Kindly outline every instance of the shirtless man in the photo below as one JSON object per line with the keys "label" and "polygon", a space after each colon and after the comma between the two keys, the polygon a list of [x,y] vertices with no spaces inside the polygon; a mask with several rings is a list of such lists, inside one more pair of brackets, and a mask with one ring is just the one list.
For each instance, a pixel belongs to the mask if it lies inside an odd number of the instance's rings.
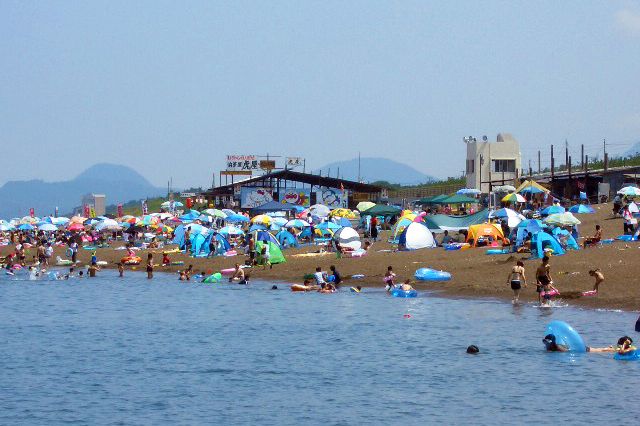
{"label": "shirtless man", "polygon": [[550,291],[552,284],[552,279],[550,275],[549,257],[545,255],[542,259],[542,262],[536,271],[537,289],[536,291],[539,293],[539,300],[541,300],[542,294],[544,292],[544,296],[545,301],[549,301],[551,297],[547,295],[547,292]]}
{"label": "shirtless man", "polygon": [[604,276],[600,269],[598,267],[597,269],[589,271],[589,275],[595,278],[595,282],[594,286],[593,291],[598,292],[599,286],[603,281],[604,283]]}
{"label": "shirtless man", "polygon": [[240,284],[246,284],[245,274],[243,269],[242,269],[238,263],[236,263],[235,266],[235,270],[233,275],[229,278],[229,282],[236,281]]}

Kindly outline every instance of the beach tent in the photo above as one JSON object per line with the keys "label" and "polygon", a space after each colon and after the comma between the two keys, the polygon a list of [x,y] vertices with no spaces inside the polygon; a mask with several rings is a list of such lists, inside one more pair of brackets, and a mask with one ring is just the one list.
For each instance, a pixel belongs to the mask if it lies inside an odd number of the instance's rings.
{"label": "beach tent", "polygon": [[362,244],[360,240],[360,237],[357,231],[350,227],[343,227],[336,231],[333,235],[333,240],[342,246],[340,247],[347,248],[352,250],[356,250],[360,249]]}
{"label": "beach tent", "polygon": [[580,248],[576,240],[572,234],[568,230],[558,227],[557,227],[552,230],[553,235],[559,243],[563,240],[566,240],[566,246],[568,249],[579,250]]}
{"label": "beach tent", "polygon": [[554,255],[561,255],[565,253],[560,244],[554,237],[546,232],[542,231],[535,234],[533,234],[531,243],[532,253],[532,257],[537,258],[542,258],[544,255],[544,249],[552,249]]}
{"label": "beach tent", "polygon": [[390,243],[397,244],[400,236],[404,231],[407,226],[415,222],[408,217],[402,217],[396,222],[392,228],[391,233],[389,240]]}
{"label": "beach tent", "polygon": [[532,180],[525,180],[516,190],[515,192],[520,193],[529,193],[533,194],[542,193],[549,193],[550,191],[542,186],[536,182]]}
{"label": "beach tent", "polygon": [[377,205],[367,210],[364,214],[371,216],[392,216],[401,214],[401,209],[397,207],[387,205],[377,204]]}
{"label": "beach tent", "polygon": [[507,221],[507,225],[511,228],[518,226],[521,222],[521,221],[525,220],[525,217],[514,210],[506,208],[503,208],[489,213],[489,218],[495,218]]}
{"label": "beach tent", "polygon": [[472,246],[477,246],[478,240],[481,238],[483,238],[495,241],[499,240],[504,241],[505,238],[502,231],[500,227],[495,224],[485,223],[486,224],[470,225],[469,228],[466,243],[472,243]]}
{"label": "beach tent", "polygon": [[398,245],[406,250],[414,250],[424,248],[432,248],[437,246],[431,231],[422,222],[413,222],[404,228],[403,232],[398,236]]}
{"label": "beach tent", "polygon": [[585,204],[578,204],[569,208],[569,212],[576,214],[591,214],[595,213],[594,209],[590,206]]}
{"label": "beach tent", "polygon": [[433,197],[427,197],[423,198],[418,201],[418,204],[426,205],[439,204],[445,199],[449,197],[449,196],[445,194],[440,194],[442,195],[431,196]]}
{"label": "beach tent", "polygon": [[277,264],[287,262],[282,252],[281,247],[277,239],[270,233],[266,231],[257,231],[253,233],[254,240],[256,243],[256,252],[259,257],[263,247],[267,243],[269,247],[270,261],[273,264]]}
{"label": "beach tent", "polygon": [[290,232],[286,230],[280,230],[282,231],[278,232],[275,236],[282,248],[291,247],[297,247],[298,243],[296,237]]}

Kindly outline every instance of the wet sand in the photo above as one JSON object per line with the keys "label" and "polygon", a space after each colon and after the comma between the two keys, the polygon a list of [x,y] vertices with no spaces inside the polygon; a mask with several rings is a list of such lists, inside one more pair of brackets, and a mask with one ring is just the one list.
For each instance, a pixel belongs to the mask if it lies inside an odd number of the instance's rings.
{"label": "wet sand", "polygon": [[[289,284],[302,283],[304,274],[313,273],[318,265],[327,271],[334,264],[346,279],[344,286],[382,287],[382,278],[388,266],[392,266],[400,281],[410,278],[417,289],[438,290],[443,296],[512,299],[512,292],[506,279],[511,267],[519,259],[524,259],[527,278],[529,285],[522,290],[520,298],[523,302],[538,300],[535,290],[535,270],[540,262],[538,259],[527,260],[528,254],[485,255],[486,248],[474,248],[466,250],[446,251],[441,248],[404,252],[390,252],[392,246],[386,242],[376,242],[367,255],[361,258],[337,258],[335,253],[321,255],[297,256],[318,251],[317,245],[285,250],[287,262],[263,270],[261,266],[252,268],[250,273],[252,278],[278,281]],[[551,257],[551,273],[555,284],[568,304],[593,308],[640,310],[640,283],[638,261],[640,254],[640,242],[614,242],[613,244],[576,251],[570,251],[565,255]],[[155,267],[155,272],[177,272],[192,263],[196,272],[204,271],[210,273],[233,267],[236,262],[244,264],[245,256],[205,258],[190,258],[180,253],[171,253],[171,261],[184,261],[184,266]],[[622,234],[622,219],[611,217],[611,204],[596,205],[596,214],[586,215],[575,215],[583,222],[580,226],[581,236],[593,235],[595,223],[603,227],[603,238],[611,238]],[[413,274],[421,266],[447,271],[453,275],[451,281],[439,283],[414,281]],[[581,292],[592,289],[594,281],[588,274],[589,269],[600,267],[606,279],[595,297],[582,297]],[[97,250],[98,259],[110,263],[105,269],[114,268],[116,262],[125,255],[124,251],[108,248]],[[80,250],[79,259],[84,265],[90,260],[91,252],[87,250]],[[139,256],[144,260],[142,265],[126,268],[144,271],[147,251],[140,251]],[[155,254],[153,263],[160,263],[163,250],[152,250]],[[64,258],[64,249],[57,247],[54,256],[59,255]],[[348,279],[353,274],[365,274],[363,279]],[[98,274],[116,274],[115,270],[103,270]],[[389,232],[381,232],[381,238],[386,239]],[[0,251],[4,255],[9,251],[4,246]],[[123,242],[115,242],[112,247],[122,246]]]}

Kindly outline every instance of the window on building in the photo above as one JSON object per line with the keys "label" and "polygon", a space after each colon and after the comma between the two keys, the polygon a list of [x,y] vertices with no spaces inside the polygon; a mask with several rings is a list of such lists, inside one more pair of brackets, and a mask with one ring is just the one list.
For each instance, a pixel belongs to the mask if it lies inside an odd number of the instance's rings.
{"label": "window on building", "polygon": [[466,173],[469,174],[474,173],[475,171],[475,160],[473,159],[467,159],[466,162]]}
{"label": "window on building", "polygon": [[509,172],[514,173],[515,171],[515,159],[502,159],[498,160],[492,160],[493,164],[493,172]]}

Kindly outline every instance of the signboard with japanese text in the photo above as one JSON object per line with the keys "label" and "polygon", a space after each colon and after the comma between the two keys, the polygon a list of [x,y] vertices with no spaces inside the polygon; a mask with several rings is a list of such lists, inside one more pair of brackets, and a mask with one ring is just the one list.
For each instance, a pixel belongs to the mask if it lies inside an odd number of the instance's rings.
{"label": "signboard with japanese text", "polygon": [[248,171],[259,170],[259,161],[257,155],[227,155],[226,162],[226,171]]}
{"label": "signboard with japanese text", "polygon": [[339,189],[333,188],[323,188],[323,189],[316,191],[316,203],[325,205],[332,209],[337,208],[348,208],[348,195],[347,191],[343,191]]}
{"label": "signboard with japanese text", "polygon": [[301,157],[286,157],[286,166],[290,168],[296,167],[305,165],[304,164],[304,159]]}
{"label": "signboard with japanese text", "polygon": [[242,187],[240,195],[240,207],[243,208],[249,209],[258,207],[273,201],[273,189],[269,188],[253,187]]}
{"label": "signboard with japanese text", "polygon": [[310,205],[311,192],[310,189],[296,188],[287,188],[289,189],[280,190],[279,197],[279,201],[282,203],[286,203],[300,206],[305,207],[309,207]]}

